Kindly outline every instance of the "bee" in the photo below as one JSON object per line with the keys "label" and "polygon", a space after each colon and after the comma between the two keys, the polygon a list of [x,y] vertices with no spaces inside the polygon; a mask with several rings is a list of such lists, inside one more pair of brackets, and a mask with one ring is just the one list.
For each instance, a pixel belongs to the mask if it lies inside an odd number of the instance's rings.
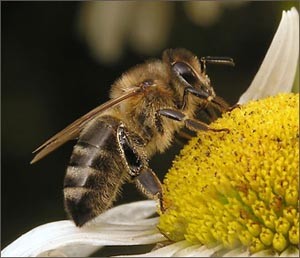
{"label": "bee", "polygon": [[149,60],[132,68],[111,85],[110,100],[92,110],[71,124],[48,140],[34,151],[35,155],[31,163],[38,161],[71,139],[79,139],[74,147],[66,173],[64,181],[64,203],[67,214],[79,228],[90,221],[110,207],[115,200],[123,184],[128,181],[134,182],[139,190],[148,198],[158,200],[160,208],[164,212],[162,187],[160,181],[149,165],[149,159],[156,153],[163,153],[172,143],[175,133],[184,128],[194,131],[204,130],[223,131],[228,129],[214,129],[197,119],[195,114],[198,109],[203,109],[208,106],[212,106],[221,111],[226,111],[229,107],[225,101],[216,95],[206,72],[206,64],[211,63],[234,65],[233,59],[226,57],[203,57],[199,60],[194,54],[185,49],[166,49],[162,55],[162,59]]}

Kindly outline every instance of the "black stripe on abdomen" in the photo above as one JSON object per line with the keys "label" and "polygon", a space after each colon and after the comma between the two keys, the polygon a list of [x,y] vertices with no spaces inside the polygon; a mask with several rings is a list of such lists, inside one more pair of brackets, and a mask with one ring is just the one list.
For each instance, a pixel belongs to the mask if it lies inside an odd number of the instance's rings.
{"label": "black stripe on abdomen", "polygon": [[102,184],[107,180],[109,176],[113,176],[115,174],[121,174],[120,168],[116,163],[114,158],[111,153],[108,153],[93,146],[82,146],[81,144],[77,144],[74,148],[67,171],[65,178],[64,187],[94,187],[98,188],[98,186]]}

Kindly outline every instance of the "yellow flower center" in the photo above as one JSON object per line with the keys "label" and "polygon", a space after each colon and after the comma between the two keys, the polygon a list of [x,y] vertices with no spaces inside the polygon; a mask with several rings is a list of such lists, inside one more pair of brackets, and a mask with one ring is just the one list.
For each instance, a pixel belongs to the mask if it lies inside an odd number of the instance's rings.
{"label": "yellow flower center", "polygon": [[298,248],[299,238],[298,183],[299,159],[299,94],[281,94],[258,101],[253,101],[228,113],[210,125],[213,128],[228,128],[230,132],[201,132],[186,145],[174,162],[164,181],[164,201],[166,208],[166,212],[160,216],[158,227],[163,234],[170,239],[176,241],[185,239],[194,244],[204,244],[210,247],[221,243],[226,248],[231,249],[242,245],[248,247],[251,253],[266,249],[273,248],[276,252],[281,252],[290,246]]}

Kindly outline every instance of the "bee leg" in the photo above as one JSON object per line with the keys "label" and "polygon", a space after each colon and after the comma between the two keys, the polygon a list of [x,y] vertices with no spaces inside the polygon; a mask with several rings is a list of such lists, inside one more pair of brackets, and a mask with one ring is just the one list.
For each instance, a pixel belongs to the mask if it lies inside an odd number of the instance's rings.
{"label": "bee leg", "polygon": [[215,121],[218,117],[218,116],[215,110],[212,106],[208,105],[206,106],[208,107],[201,108],[200,106],[199,110],[200,110],[204,113],[202,113],[208,120],[208,121],[212,122],[210,121]]}
{"label": "bee leg", "polygon": [[200,131],[198,130],[206,131],[208,130],[216,132],[220,132],[222,131],[229,132],[229,129],[225,128],[218,129],[209,127],[210,126],[205,123],[194,119],[190,119],[186,118],[184,122],[186,127],[191,130],[194,131]]}
{"label": "bee leg", "polygon": [[193,137],[192,135],[187,133],[188,132],[180,131],[179,131],[176,136],[179,136],[177,137],[183,140],[187,140],[188,141],[192,139]]}
{"label": "bee leg", "polygon": [[185,108],[187,100],[188,94],[191,94],[203,100],[208,103],[209,103],[221,111],[227,111],[229,107],[229,104],[220,97],[218,96],[212,96],[211,93],[209,93],[203,90],[195,89],[194,87],[190,87],[190,86],[184,89],[183,101],[182,105],[180,109],[182,110]]}
{"label": "bee leg", "polygon": [[184,110],[186,106],[188,96],[190,93],[206,101],[207,100],[209,96],[206,92],[197,90],[190,86],[189,87],[185,87],[182,100],[182,103],[179,108],[182,110]]}
{"label": "bee leg", "polygon": [[241,105],[237,103],[233,105],[234,106],[229,107],[228,111],[230,111],[230,112],[235,109],[238,108],[242,107],[241,106]]}
{"label": "bee leg", "polygon": [[160,181],[153,171],[150,168],[146,167],[141,171],[139,175],[134,178],[137,187],[144,195],[150,199],[158,199],[159,201],[160,211],[164,212],[163,198],[162,193],[162,186]]}
{"label": "bee leg", "polygon": [[206,124],[205,123],[198,120],[188,118],[185,114],[180,111],[172,109],[162,109],[158,111],[157,111],[160,116],[164,116],[171,119],[181,122],[183,122],[186,127],[191,130],[194,131],[205,130],[203,131],[209,130],[218,132],[219,131],[226,131],[228,132],[229,130],[225,128],[219,129],[215,129],[210,127]]}
{"label": "bee leg", "polygon": [[[134,135],[130,134],[122,124],[118,129],[118,134],[120,149],[122,152],[124,160],[127,164],[129,170],[128,172],[130,177],[135,183],[138,189],[147,197],[151,199],[159,199],[160,208],[163,212],[162,187],[160,181],[152,170],[148,166],[148,161],[143,153],[139,152],[135,149],[134,144],[129,139],[133,139]],[[135,140],[135,144],[137,143]]]}

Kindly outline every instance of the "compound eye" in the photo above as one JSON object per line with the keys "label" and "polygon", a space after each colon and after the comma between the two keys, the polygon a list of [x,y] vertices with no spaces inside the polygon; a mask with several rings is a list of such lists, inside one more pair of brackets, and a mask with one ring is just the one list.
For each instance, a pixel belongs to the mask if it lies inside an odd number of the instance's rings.
{"label": "compound eye", "polygon": [[189,84],[192,86],[197,82],[196,76],[194,74],[191,68],[186,64],[182,62],[178,62],[173,65],[173,70]]}

